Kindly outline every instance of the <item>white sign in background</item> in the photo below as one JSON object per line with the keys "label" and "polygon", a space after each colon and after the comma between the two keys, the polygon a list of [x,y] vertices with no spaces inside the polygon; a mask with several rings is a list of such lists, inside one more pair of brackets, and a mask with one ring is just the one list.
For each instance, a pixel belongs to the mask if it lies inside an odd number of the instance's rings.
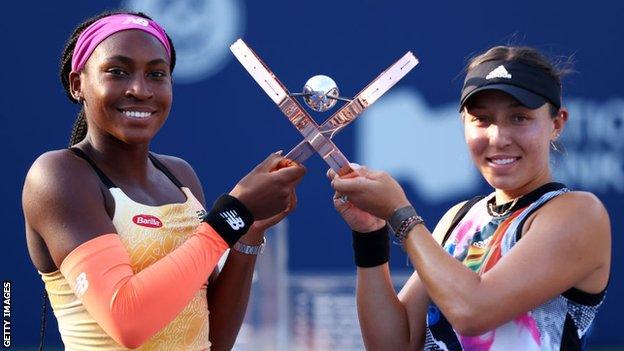
{"label": "white sign in background", "polygon": [[[463,129],[456,102],[434,107],[430,106],[418,91],[411,88],[399,88],[390,92],[369,109],[356,123],[357,127],[356,139],[357,161],[372,168],[385,170],[401,181],[410,185],[423,199],[431,204],[457,199],[477,193],[482,183],[482,178],[472,163],[464,140]],[[561,139],[565,152],[555,153],[552,159],[554,178],[572,188],[600,193],[612,192],[624,195],[624,99],[615,99],[603,102],[574,98],[563,101],[571,113]]]}
{"label": "white sign in background", "polygon": [[[358,161],[371,167],[386,170],[401,181],[409,183],[425,201],[434,204],[471,195],[478,191],[482,183],[481,177],[471,162],[464,140],[456,102],[434,107],[430,106],[417,90],[409,88],[396,88],[378,101],[357,121],[356,148]],[[243,36],[245,24],[245,11],[241,0],[123,0],[122,5],[126,8],[147,13],[163,25],[176,44],[177,60],[175,76],[176,83],[193,83],[207,78],[221,70],[230,58],[229,45],[237,38]],[[613,192],[624,195],[624,99],[614,99],[602,102],[571,98],[564,101],[570,112],[570,118],[561,140],[565,148],[564,154],[554,154],[553,167],[555,178],[573,188],[600,193]]]}
{"label": "white sign in background", "polygon": [[603,194],[610,192],[620,195],[624,193],[624,99],[618,98],[602,102],[592,101],[585,99],[571,99],[564,101],[570,112],[568,124],[562,135],[562,141],[565,151],[556,157],[554,163],[555,176],[571,187]]}
{"label": "white sign in background", "polygon": [[220,71],[228,61],[233,58],[228,47],[238,38],[243,36],[246,21],[244,8],[242,1],[234,0],[123,0],[122,7],[131,10],[144,12],[162,25],[175,44],[177,59],[174,77],[176,83],[193,83],[207,78]]}

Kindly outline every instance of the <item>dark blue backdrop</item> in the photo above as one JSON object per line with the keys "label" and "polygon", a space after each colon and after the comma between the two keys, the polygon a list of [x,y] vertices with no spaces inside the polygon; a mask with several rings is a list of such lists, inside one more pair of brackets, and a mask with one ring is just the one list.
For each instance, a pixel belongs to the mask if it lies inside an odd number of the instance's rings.
{"label": "dark blue backdrop", "polygon": [[[309,77],[322,72],[336,79],[344,95],[352,95],[406,51],[411,49],[422,61],[397,87],[397,91],[417,93],[432,116],[447,116],[458,97],[462,69],[468,57],[495,44],[515,43],[531,45],[556,55],[573,56],[576,72],[565,80],[564,93],[575,106],[570,120],[583,116],[568,141],[570,158],[559,162],[570,185],[595,192],[605,202],[611,215],[613,234],[613,270],[608,297],[595,325],[591,345],[624,345],[624,336],[617,321],[624,309],[620,296],[624,293],[624,280],[618,272],[623,263],[617,254],[624,246],[620,234],[624,226],[620,210],[624,202],[624,148],[621,142],[624,116],[621,87],[624,28],[620,25],[624,7],[623,2],[549,1],[530,0],[512,3],[488,0],[479,2],[353,1],[334,2],[189,0],[181,1],[151,1],[153,15],[164,22],[180,51],[187,51],[191,61],[175,80],[173,106],[169,120],[153,144],[154,151],[182,156],[193,165],[202,181],[208,200],[231,188],[237,180],[270,152],[294,146],[301,138],[222,44],[241,35],[292,91],[297,91]],[[2,247],[2,280],[12,280],[12,332],[14,345],[32,346],[38,338],[42,284],[31,263],[26,250],[20,199],[24,176],[36,157],[47,150],[65,148],[77,108],[66,100],[57,77],[58,59],[67,36],[76,24],[106,7],[90,2],[40,2],[26,1],[4,3],[0,31],[2,39],[0,101],[0,136],[6,152],[0,183],[7,244]],[[326,167],[317,156],[306,162],[309,172],[299,188],[299,206],[290,218],[290,270],[301,271],[353,270],[349,231],[331,207],[331,191],[324,174]],[[481,181],[441,197],[424,196],[417,184],[404,177],[409,196],[429,223],[433,224],[449,206],[474,194],[490,191]],[[370,116],[363,116],[334,140],[352,160],[367,161],[367,153],[355,147],[367,143],[360,132]],[[426,135],[414,123],[415,129],[404,129],[406,145],[431,138],[445,138],[444,134]],[[409,151],[416,161],[424,154],[439,153],[439,158],[451,157],[456,149],[444,150],[444,143],[439,150],[416,147]],[[393,266],[405,269],[403,255],[396,249]],[[126,6],[149,6],[140,1],[126,1]],[[48,331],[49,341],[58,343],[56,331]],[[442,162],[435,172],[449,172]],[[379,99],[380,108],[384,100],[392,101],[390,94]],[[202,53],[202,40],[212,44]]]}

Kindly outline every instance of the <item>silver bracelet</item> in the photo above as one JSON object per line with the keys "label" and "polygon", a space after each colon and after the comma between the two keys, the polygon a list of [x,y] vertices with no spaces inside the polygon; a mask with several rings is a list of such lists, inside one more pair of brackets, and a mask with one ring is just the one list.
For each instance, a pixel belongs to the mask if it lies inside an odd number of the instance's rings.
{"label": "silver bracelet", "polygon": [[258,245],[253,246],[244,244],[239,241],[236,242],[232,247],[234,250],[244,254],[251,255],[258,255],[262,253],[266,244],[266,239],[264,236],[262,242]]}

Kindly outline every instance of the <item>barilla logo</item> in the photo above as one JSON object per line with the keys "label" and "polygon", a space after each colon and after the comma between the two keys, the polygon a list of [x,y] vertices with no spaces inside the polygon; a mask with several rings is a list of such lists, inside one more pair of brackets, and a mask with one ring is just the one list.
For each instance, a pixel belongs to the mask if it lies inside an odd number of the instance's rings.
{"label": "barilla logo", "polygon": [[159,228],[163,225],[161,220],[154,216],[144,214],[140,214],[133,217],[132,220],[135,224],[146,227],[151,228]]}

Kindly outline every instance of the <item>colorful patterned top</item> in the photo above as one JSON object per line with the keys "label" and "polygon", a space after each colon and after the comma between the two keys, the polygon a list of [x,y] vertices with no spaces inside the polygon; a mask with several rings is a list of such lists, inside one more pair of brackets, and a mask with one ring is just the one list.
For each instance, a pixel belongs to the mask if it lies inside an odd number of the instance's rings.
{"label": "colorful patterned top", "polygon": [[[591,294],[572,288],[560,295],[511,321],[481,335],[472,337],[463,336],[456,332],[435,304],[431,303],[428,309],[425,350],[520,350],[524,351],[539,350],[583,350],[586,334],[605,296],[606,290],[597,294]],[[518,199],[515,203],[506,204],[508,208],[501,217],[492,210],[494,198],[494,193],[474,205],[450,232],[444,247],[447,252],[480,275],[491,269],[503,256],[509,252],[521,237],[522,228],[527,218],[549,200],[554,197],[569,191],[562,183],[549,183]]]}
{"label": "colorful patterned top", "polygon": [[[180,188],[187,198],[184,203],[175,203],[158,206],[150,206],[139,203],[128,197],[120,188],[116,186],[87,158],[111,193],[115,203],[115,209],[112,221],[123,244],[127,248],[134,273],[138,272],[165,256],[186,241],[200,223],[199,217],[203,214],[204,208],[188,188],[183,186],[155,156],[149,155],[152,162]],[[109,337],[91,316],[76,296],[63,275],[58,270],[50,273],[40,273],[45,284],[51,305],[58,322],[59,331],[66,350],[127,350]],[[135,350],[209,350],[209,313],[207,299],[207,285],[203,285],[179,315],[164,328]],[[82,158],[87,157],[75,149],[70,149]]]}

